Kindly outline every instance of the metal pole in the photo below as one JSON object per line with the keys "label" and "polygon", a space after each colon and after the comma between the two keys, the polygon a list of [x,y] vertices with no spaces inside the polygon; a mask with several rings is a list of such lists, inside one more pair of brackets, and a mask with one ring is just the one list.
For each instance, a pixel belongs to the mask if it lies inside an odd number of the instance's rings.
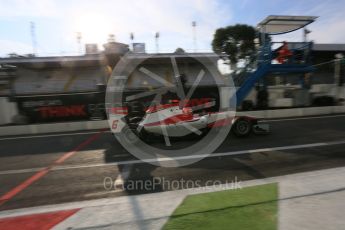
{"label": "metal pole", "polygon": [[130,34],[130,38],[132,45],[132,51],[134,51],[134,34],[132,31]]}
{"label": "metal pole", "polygon": [[193,44],[194,54],[197,50],[197,45],[196,30],[196,21],[194,21],[192,22],[193,34]]}
{"label": "metal pole", "polygon": [[312,32],[306,28],[304,28],[303,33],[303,40],[305,44],[308,40],[307,37],[307,35],[310,33]]}
{"label": "metal pole", "polygon": [[78,50],[79,54],[81,54],[81,42],[82,36],[81,32],[77,32],[76,37],[77,38]]}
{"label": "metal pole", "polygon": [[32,41],[33,54],[36,55],[37,49],[36,33],[35,32],[35,23],[31,21],[30,24],[31,39]]}
{"label": "metal pole", "polygon": [[155,37],[156,51],[156,53],[159,53],[159,36],[160,36],[159,32],[156,32]]}

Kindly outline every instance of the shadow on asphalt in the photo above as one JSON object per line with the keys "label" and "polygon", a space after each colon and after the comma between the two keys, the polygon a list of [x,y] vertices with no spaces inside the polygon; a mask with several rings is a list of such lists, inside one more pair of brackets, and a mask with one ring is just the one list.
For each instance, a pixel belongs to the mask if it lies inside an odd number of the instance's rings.
{"label": "shadow on asphalt", "polygon": [[[228,183],[231,181],[235,180],[235,176],[230,176],[238,174],[244,179],[258,179],[265,178],[265,175],[258,170],[244,163],[252,158],[249,153],[241,156],[227,157],[208,158],[186,166],[175,168],[166,168],[157,166],[147,163],[137,163],[130,165],[115,165],[121,174],[129,175],[126,179],[124,184],[125,192],[129,195],[141,194],[159,192],[169,190],[175,190],[171,184],[182,179],[187,180],[198,180],[198,186],[206,186],[210,180],[219,182],[220,183]],[[110,148],[104,151],[104,159],[106,163],[112,163],[129,160],[136,160],[137,158],[129,154],[123,158],[119,152],[125,153],[127,151],[117,143],[113,143]],[[193,175],[193,173],[198,171],[201,172],[201,177],[200,174]],[[181,189],[186,188],[182,185]],[[239,171],[245,172],[239,174]],[[120,152],[119,148],[123,148]],[[149,184],[145,187],[145,183]],[[244,173],[247,176],[243,176]]]}
{"label": "shadow on asphalt", "polygon": [[[289,150],[284,151],[260,152],[256,153],[239,155],[207,158],[190,165],[176,168],[167,168],[155,166],[147,163],[140,163],[132,164],[126,182],[142,184],[147,181],[155,185],[154,188],[149,187],[148,189],[144,187],[130,188],[125,191],[129,194],[137,194],[150,193],[171,190],[177,190],[166,185],[165,183],[183,179],[184,180],[200,181],[198,186],[206,186],[209,181],[217,181],[217,183],[228,183],[232,181],[236,178],[242,181],[254,179],[260,179],[294,173],[345,166],[345,159],[342,151],[336,146],[328,150],[329,147],[325,147],[309,148],[307,152],[305,149]],[[129,160],[128,158],[119,159],[116,154],[119,150],[119,144],[114,143],[111,148],[107,149],[104,153],[104,158],[107,163],[117,162],[123,160]],[[263,137],[255,136],[247,139],[238,139],[235,141],[245,143],[249,140],[259,140]],[[118,167],[119,171],[123,172],[123,166],[113,166]],[[130,160],[136,159],[128,153]],[[183,186],[176,189],[183,189]]]}

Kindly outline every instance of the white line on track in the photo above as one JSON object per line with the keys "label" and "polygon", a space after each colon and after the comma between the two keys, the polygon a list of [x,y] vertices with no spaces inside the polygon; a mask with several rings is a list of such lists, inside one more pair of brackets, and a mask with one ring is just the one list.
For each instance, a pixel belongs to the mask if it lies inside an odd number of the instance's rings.
{"label": "white line on track", "polygon": [[327,118],[344,117],[345,117],[345,114],[339,114],[337,115],[331,115],[317,116],[301,117],[289,118],[273,119],[263,119],[264,121],[269,122],[278,122],[285,121],[302,120],[319,119]]}
{"label": "white line on track", "polygon": [[[39,171],[45,168],[46,167],[39,167],[35,168],[22,169],[14,170],[8,170],[0,171],[0,175],[20,174],[23,173],[31,173]],[[112,158],[117,158],[128,157],[132,156],[132,155],[128,153],[129,154],[117,154]],[[68,168],[70,167],[71,169],[78,168],[83,168],[83,166],[89,166],[85,164],[86,165],[77,165],[77,167],[74,166],[76,165],[67,166],[63,166]],[[57,170],[59,170],[59,168],[57,167],[55,167],[51,169],[52,171]],[[108,165],[107,163],[103,163],[103,165]],[[99,164],[94,164],[97,165]]]}
{"label": "white line on track", "polygon": [[[0,141],[7,140],[25,139],[38,138],[54,137],[65,136],[85,135],[95,134],[101,132],[99,131],[90,131],[92,132],[87,132],[69,133],[51,134],[39,135],[21,136],[10,137],[0,138]],[[111,132],[110,130],[108,131],[103,131],[106,132]]]}
{"label": "white line on track", "polygon": [[40,168],[32,168],[24,169],[14,170],[10,170],[0,171],[0,175],[6,175],[15,174],[26,173],[30,173],[37,172],[44,169],[44,167]]}
{"label": "white line on track", "polygon": [[[340,145],[345,144],[345,140],[339,140],[341,141],[326,142],[322,142],[306,144],[285,146],[266,148],[255,149],[247,150],[242,150],[229,152],[219,153],[215,153],[208,155],[201,154],[197,155],[186,156],[166,158],[150,159],[146,159],[145,161],[139,160],[132,160],[122,161],[110,163],[88,164],[80,165],[75,165],[57,166],[52,168],[51,171],[87,168],[110,166],[129,165],[147,163],[160,162],[192,159],[203,158],[224,157],[228,156],[245,154],[265,152],[276,151],[288,150],[293,149],[299,149],[319,147],[326,146]],[[0,175],[18,174],[19,173],[35,172],[40,170],[43,168],[33,168],[29,169],[11,170],[4,171],[0,171]]]}

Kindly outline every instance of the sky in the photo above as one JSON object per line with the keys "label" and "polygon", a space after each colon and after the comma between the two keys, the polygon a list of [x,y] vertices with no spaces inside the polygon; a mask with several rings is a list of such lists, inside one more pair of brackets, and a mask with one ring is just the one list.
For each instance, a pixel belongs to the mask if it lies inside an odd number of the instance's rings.
{"label": "sky", "polygon": [[[33,53],[33,49],[30,22],[35,24],[35,38],[37,46],[37,52],[39,56],[54,55],[69,55],[78,53],[79,48],[76,36],[77,32],[82,33],[81,44],[97,43],[100,50],[110,34],[115,34],[116,41],[130,44],[130,33],[134,33],[134,42],[141,42],[146,43],[146,50],[154,52],[156,48],[154,34],[159,31],[159,52],[171,52],[180,47],[186,50],[211,51],[211,43],[214,33],[217,28],[238,23],[242,23],[255,26],[268,15],[296,15],[319,16],[316,22],[307,28],[313,32],[308,37],[318,43],[345,43],[345,0],[235,0],[102,0],[0,0],[0,56],[5,56],[10,53],[26,54]],[[302,40],[302,32],[298,31],[277,39],[295,41]],[[194,46],[192,22],[196,22],[196,44]]]}

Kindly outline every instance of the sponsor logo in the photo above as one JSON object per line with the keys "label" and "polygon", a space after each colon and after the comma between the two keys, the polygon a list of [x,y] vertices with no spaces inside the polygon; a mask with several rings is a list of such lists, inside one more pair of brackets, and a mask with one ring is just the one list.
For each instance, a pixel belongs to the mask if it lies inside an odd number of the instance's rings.
{"label": "sponsor logo", "polygon": [[56,106],[42,107],[38,108],[38,112],[39,111],[42,118],[46,118],[63,117],[82,117],[87,116],[87,114],[85,110],[85,105],[73,105],[69,106]]}

